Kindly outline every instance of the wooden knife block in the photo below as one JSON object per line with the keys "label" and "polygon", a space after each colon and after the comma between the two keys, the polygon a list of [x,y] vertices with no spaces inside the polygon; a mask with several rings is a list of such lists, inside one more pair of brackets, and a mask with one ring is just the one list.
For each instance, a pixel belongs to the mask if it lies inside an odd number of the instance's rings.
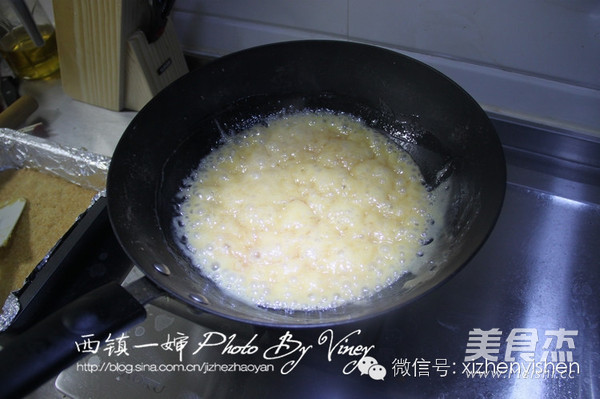
{"label": "wooden knife block", "polygon": [[116,111],[127,109],[136,111],[141,109],[153,96],[176,79],[188,72],[181,48],[170,20],[168,22],[163,33],[156,41],[149,43],[140,28],[149,16],[146,0],[54,0],[53,4],[62,83],[65,93],[77,100]]}

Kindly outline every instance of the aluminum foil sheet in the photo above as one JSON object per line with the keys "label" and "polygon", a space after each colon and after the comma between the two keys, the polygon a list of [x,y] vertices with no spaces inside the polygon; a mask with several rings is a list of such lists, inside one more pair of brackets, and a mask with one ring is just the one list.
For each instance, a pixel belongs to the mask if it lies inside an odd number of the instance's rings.
{"label": "aluminum foil sheet", "polygon": [[[72,148],[57,144],[46,139],[37,137],[10,129],[0,128],[0,170],[9,169],[31,168],[60,177],[70,182],[99,192],[90,203],[91,207],[100,196],[105,195],[106,181],[110,158],[105,156],[88,152],[82,149]],[[13,292],[6,300],[0,315],[0,332],[6,330],[18,313],[20,308],[17,296]],[[56,247],[55,245],[39,263],[36,270],[43,266]]]}
{"label": "aluminum foil sheet", "polygon": [[105,190],[106,180],[110,158],[105,156],[88,152],[82,149],[71,148],[54,143],[46,139],[40,138],[13,130],[0,128],[0,169],[13,168],[32,168],[53,174],[66,180],[90,189],[101,191]]}
{"label": "aluminum foil sheet", "polygon": [[20,310],[20,306],[18,298],[12,292],[7,298],[2,308],[2,312],[0,315],[0,332],[6,330],[10,325]]}

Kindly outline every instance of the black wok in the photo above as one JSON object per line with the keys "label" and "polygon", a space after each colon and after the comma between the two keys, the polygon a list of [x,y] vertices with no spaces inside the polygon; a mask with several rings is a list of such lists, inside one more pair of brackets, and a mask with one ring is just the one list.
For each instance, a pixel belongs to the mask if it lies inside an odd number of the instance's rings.
{"label": "black wok", "polygon": [[[143,109],[127,129],[114,154],[108,178],[109,213],[117,236],[129,255],[151,280],[177,298],[211,312],[246,322],[282,326],[316,326],[351,321],[388,311],[421,295],[458,270],[480,246],[493,226],[502,202],[505,185],[505,165],[500,144],[486,115],[472,98],[454,83],[425,65],[393,52],[355,43],[315,41],[279,44],[247,50],[221,59],[198,72],[190,74],[166,89]],[[429,187],[449,197],[445,222],[440,234],[424,250],[424,271],[432,277],[409,289],[403,285],[413,276],[409,276],[370,299],[327,311],[311,312],[292,312],[276,311],[246,304],[226,294],[192,268],[178,249],[171,227],[175,209],[173,201],[182,181],[207,153],[219,144],[223,133],[237,132],[271,113],[282,110],[305,110],[323,108],[351,113],[390,135],[411,154],[419,165]]]}
{"label": "black wok", "polygon": [[[257,47],[227,56],[183,77],[162,91],[139,112],[124,133],[114,153],[108,176],[107,191],[109,215],[116,235],[128,255],[153,283],[172,296],[202,310],[247,323],[284,327],[317,327],[354,321],[387,312],[415,299],[437,286],[459,270],[480,247],[492,229],[502,205],[506,178],[502,148],[489,119],[476,102],[456,84],[430,67],[392,51],[357,43],[322,41],[301,41]],[[324,108],[361,117],[366,123],[388,135],[410,153],[420,168],[428,188],[445,199],[447,205],[433,242],[423,246],[422,267],[419,273],[408,275],[369,299],[325,311],[297,312],[276,311],[246,304],[226,294],[196,271],[178,248],[172,226],[175,209],[175,195],[183,180],[205,155],[219,144],[223,134],[234,134],[275,112]],[[140,305],[115,283],[99,308],[107,314],[95,319],[109,320],[112,304],[127,314],[126,306],[132,305],[131,315],[141,316]],[[72,337],[87,333],[86,326],[69,329]],[[105,333],[116,327],[113,322],[103,322],[103,330],[94,333]]]}

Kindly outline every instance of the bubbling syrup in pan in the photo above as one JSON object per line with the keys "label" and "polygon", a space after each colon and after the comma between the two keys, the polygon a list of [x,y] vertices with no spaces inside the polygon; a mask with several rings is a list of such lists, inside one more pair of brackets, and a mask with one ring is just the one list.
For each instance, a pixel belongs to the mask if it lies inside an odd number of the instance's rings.
{"label": "bubbling syrup in pan", "polygon": [[419,170],[408,154],[384,135],[351,116],[320,111],[280,115],[235,136],[209,154],[184,183],[180,193],[180,214],[175,221],[184,251],[201,272],[230,294],[251,303],[274,309],[305,310],[328,309],[371,296],[400,278],[418,258],[427,229],[433,222],[434,202],[423,184]]}

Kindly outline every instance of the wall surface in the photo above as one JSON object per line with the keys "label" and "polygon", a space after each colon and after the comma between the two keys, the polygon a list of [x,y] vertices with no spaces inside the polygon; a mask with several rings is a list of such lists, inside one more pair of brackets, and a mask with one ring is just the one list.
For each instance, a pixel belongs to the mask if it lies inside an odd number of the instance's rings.
{"label": "wall surface", "polygon": [[600,136],[600,0],[594,0],[354,0],[177,0],[172,17],[184,50],[196,54],[219,56],[257,45],[289,40],[308,39],[333,39],[359,41],[393,49],[418,59],[441,71],[461,85],[489,112],[554,127]]}

